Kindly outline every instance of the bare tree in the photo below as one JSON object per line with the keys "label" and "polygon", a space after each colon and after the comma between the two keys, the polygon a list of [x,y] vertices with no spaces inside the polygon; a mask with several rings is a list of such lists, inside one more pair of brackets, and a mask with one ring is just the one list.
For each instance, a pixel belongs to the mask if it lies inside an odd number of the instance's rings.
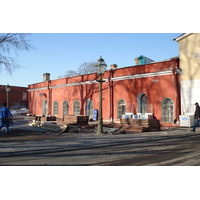
{"label": "bare tree", "polygon": [[94,61],[92,62],[85,62],[79,66],[79,69],[78,67],[77,72],[72,70],[67,70],[64,75],[59,76],[58,78],[63,78],[75,76],[87,74],[94,73],[96,73],[95,63]]}
{"label": "bare tree", "polygon": [[30,34],[20,33],[3,33],[1,34],[0,35],[0,70],[4,70],[3,69],[9,73],[10,74],[12,74],[13,70],[22,66],[18,64],[13,57],[10,57],[10,53],[14,50],[14,51],[18,56],[18,51],[28,51],[34,48],[33,47],[29,42],[31,42],[25,38]]}
{"label": "bare tree", "polygon": [[67,70],[64,75],[59,76],[58,78],[65,78],[69,77],[78,76],[79,74],[75,71],[71,70]]}
{"label": "bare tree", "polygon": [[93,73],[96,73],[95,63],[97,62],[92,61],[94,62],[85,62],[79,66],[78,71],[79,74],[81,75]]}

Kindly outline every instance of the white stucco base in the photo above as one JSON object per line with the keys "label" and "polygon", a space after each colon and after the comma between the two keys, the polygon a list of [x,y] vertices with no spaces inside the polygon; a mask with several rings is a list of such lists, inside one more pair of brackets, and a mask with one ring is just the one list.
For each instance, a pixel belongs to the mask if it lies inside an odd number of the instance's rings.
{"label": "white stucco base", "polygon": [[200,104],[200,79],[195,79],[197,80],[193,80],[181,81],[181,113],[182,115],[187,114],[193,115],[194,113],[195,108],[194,103],[197,102]]}

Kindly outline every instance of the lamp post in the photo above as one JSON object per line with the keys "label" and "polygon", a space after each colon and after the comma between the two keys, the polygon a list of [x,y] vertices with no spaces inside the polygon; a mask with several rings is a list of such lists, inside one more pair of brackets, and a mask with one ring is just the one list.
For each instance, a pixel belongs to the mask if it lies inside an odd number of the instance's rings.
{"label": "lamp post", "polygon": [[107,66],[105,62],[104,61],[100,55],[100,58],[96,64],[95,66],[97,69],[97,73],[99,77],[100,78],[96,81],[99,82],[99,106],[98,121],[98,125],[97,134],[102,134],[103,132],[103,125],[102,110],[102,84],[104,81],[103,82],[102,78],[106,69],[106,65]]}
{"label": "lamp post", "polygon": [[10,87],[8,83],[5,88],[7,96],[7,108],[8,106],[8,92],[10,91]]}

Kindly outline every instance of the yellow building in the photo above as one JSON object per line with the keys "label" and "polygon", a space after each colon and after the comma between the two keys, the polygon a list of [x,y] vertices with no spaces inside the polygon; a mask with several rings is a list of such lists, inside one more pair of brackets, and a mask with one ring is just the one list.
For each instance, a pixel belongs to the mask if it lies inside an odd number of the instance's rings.
{"label": "yellow building", "polygon": [[179,53],[181,73],[181,110],[182,114],[193,114],[194,112],[194,105],[195,101],[200,103],[200,33],[185,33],[174,39],[179,45]]}

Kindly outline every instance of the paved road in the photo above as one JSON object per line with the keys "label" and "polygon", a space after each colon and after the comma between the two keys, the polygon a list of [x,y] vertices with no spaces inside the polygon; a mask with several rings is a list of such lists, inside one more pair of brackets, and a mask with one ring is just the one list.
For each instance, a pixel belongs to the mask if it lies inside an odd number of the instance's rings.
{"label": "paved road", "polygon": [[24,156],[8,157],[0,157],[0,165],[49,165],[82,166],[176,166],[180,165],[189,166],[200,165],[200,134],[193,135],[185,137],[163,138],[160,140],[151,140],[142,142],[134,143],[127,143],[116,145],[100,147],[96,147],[92,148],[66,151],[54,153],[42,153],[35,155]]}

